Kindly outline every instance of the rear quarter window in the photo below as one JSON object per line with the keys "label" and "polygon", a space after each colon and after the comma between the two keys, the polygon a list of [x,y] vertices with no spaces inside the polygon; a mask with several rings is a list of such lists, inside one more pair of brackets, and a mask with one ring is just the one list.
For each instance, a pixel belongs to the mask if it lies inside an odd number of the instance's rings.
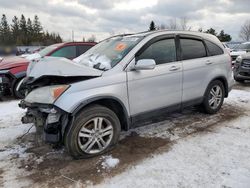
{"label": "rear quarter window", "polygon": [[205,43],[206,45],[210,56],[214,56],[223,54],[224,52],[219,46],[209,41],[205,40]]}
{"label": "rear quarter window", "polygon": [[201,40],[193,39],[189,39],[181,38],[180,40],[182,55],[182,59],[185,60],[191,59],[202,58],[207,56],[206,51],[206,49],[202,41]]}

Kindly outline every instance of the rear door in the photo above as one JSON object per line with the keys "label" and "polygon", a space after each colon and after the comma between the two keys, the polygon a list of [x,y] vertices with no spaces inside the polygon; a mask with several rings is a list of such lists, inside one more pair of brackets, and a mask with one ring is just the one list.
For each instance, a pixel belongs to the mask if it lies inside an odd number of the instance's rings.
{"label": "rear door", "polygon": [[135,59],[135,63],[140,59],[154,59],[156,63],[156,67],[152,70],[141,70],[137,71],[131,70],[127,72],[128,86],[128,91],[130,108],[130,112],[132,116],[134,116],[148,112],[151,112],[166,107],[174,106],[178,107],[181,102],[182,88],[182,66],[181,62],[177,60],[176,50],[175,39],[174,37],[167,37],[148,42],[136,55]]}
{"label": "rear door", "polygon": [[211,67],[212,65],[210,61],[207,57],[207,51],[203,41],[201,38],[199,38],[191,36],[180,36],[180,40],[181,54],[183,66],[183,92],[182,101],[185,102],[197,101],[202,98],[204,90],[204,89],[208,86],[204,84],[208,74],[212,71]]}

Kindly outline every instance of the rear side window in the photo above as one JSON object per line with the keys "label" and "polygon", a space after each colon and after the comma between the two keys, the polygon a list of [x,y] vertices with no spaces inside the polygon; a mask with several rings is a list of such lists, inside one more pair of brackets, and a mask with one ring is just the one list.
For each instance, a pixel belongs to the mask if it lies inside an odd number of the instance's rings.
{"label": "rear side window", "polygon": [[213,43],[209,41],[205,40],[205,42],[209,52],[209,55],[213,56],[220,55],[224,53],[222,49],[220,47]]}
{"label": "rear side window", "polygon": [[199,58],[206,57],[206,49],[202,41],[201,40],[191,39],[180,39],[182,54],[182,59],[185,60]]}
{"label": "rear side window", "polygon": [[84,45],[80,46],[77,46],[78,52],[77,56],[78,56],[84,53],[92,47],[91,45]]}
{"label": "rear side window", "polygon": [[136,58],[137,60],[142,59],[154,59],[157,65],[158,64],[162,64],[170,62],[176,61],[176,53],[175,40],[173,39],[165,39],[156,42],[152,44]]}
{"label": "rear side window", "polygon": [[63,47],[53,53],[51,56],[56,57],[64,57],[70,59],[72,59],[76,57],[76,46],[65,46],[67,47]]}

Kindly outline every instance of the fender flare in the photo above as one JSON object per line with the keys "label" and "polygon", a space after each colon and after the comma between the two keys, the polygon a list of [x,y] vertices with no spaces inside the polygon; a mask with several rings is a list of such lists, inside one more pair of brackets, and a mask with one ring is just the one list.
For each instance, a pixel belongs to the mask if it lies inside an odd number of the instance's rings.
{"label": "fender flare", "polygon": [[212,81],[217,80],[223,81],[222,82],[223,84],[225,88],[224,87],[225,91],[225,98],[228,97],[228,92],[229,94],[228,88],[228,84],[227,80],[225,76],[218,76],[216,77],[209,82],[205,91],[203,95],[204,97],[206,93],[209,85]]}
{"label": "fender flare", "polygon": [[120,104],[123,110],[123,113],[125,117],[125,130],[129,130],[131,123],[131,119],[125,106],[121,100],[115,97],[111,96],[102,96],[100,97],[94,97],[87,100],[79,104],[68,117],[68,122],[63,124],[61,129],[62,133],[63,138],[64,137],[67,130],[69,130],[71,128],[74,121],[75,117],[77,114],[79,112],[88,105],[95,102],[96,101],[107,99],[113,100]]}

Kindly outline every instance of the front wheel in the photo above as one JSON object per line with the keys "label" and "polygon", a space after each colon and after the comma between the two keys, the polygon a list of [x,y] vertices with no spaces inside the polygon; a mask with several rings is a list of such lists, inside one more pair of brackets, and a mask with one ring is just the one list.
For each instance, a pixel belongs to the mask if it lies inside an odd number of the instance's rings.
{"label": "front wheel", "polygon": [[210,83],[206,91],[203,102],[203,108],[207,114],[213,114],[219,111],[223,103],[225,94],[225,90],[224,86],[222,82],[218,80],[215,80]]}
{"label": "front wheel", "polygon": [[89,106],[76,116],[75,120],[72,126],[68,130],[65,135],[64,143],[68,152],[72,156],[77,159],[82,158],[87,158],[102,154],[106,152],[112,148],[118,141],[120,133],[121,128],[119,119],[113,111],[105,107],[97,105]]}

